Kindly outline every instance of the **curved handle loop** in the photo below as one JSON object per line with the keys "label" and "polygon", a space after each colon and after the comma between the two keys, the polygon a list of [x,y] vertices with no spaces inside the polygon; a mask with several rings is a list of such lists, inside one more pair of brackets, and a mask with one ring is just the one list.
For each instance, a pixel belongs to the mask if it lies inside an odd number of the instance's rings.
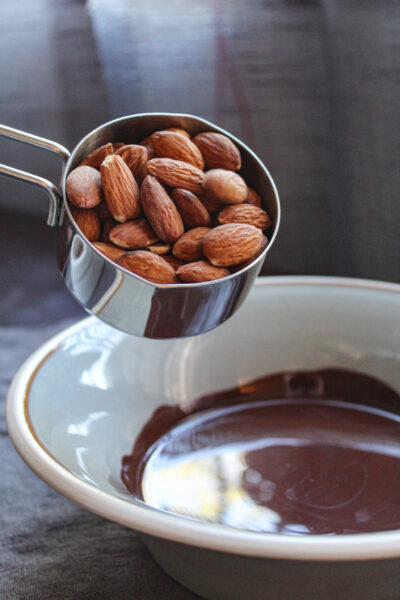
{"label": "curved handle loop", "polygon": [[[48,225],[53,226],[58,224],[60,216],[62,204],[62,197],[60,192],[56,185],[46,179],[6,165],[0,164],[0,174],[10,178],[18,179],[38,186],[45,190],[50,200],[50,206],[47,221]],[[64,166],[70,155],[69,151],[63,146],[57,143],[4,125],[0,125],[0,134],[13,139],[26,143],[37,146],[55,153],[60,156],[63,161]]]}

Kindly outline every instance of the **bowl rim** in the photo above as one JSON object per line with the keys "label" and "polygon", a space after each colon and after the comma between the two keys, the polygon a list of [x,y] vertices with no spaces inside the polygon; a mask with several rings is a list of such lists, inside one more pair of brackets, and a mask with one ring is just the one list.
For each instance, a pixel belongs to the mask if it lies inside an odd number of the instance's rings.
{"label": "bowl rim", "polygon": [[[281,534],[245,531],[221,525],[199,522],[165,512],[143,504],[139,505],[117,497],[94,486],[72,473],[54,457],[37,438],[29,419],[29,386],[48,356],[54,352],[71,335],[97,321],[96,317],[88,317],[65,329],[51,338],[30,355],[15,375],[9,388],[6,404],[6,421],[10,437],[21,457],[38,476],[61,494],[87,509],[110,520],[145,534],[175,542],[210,550],[252,557],[313,561],[352,561],[400,558],[400,531],[395,531],[345,535],[330,537],[320,535],[312,536],[286,536]],[[257,279],[255,286],[259,287],[280,286],[321,286],[346,287],[361,290],[375,290],[400,295],[400,284],[352,278],[309,276],[272,276]]]}

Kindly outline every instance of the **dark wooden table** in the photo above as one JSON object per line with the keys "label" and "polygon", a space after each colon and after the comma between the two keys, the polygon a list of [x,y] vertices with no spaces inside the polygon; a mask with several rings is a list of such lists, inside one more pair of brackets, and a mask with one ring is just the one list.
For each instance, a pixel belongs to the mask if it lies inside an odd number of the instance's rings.
{"label": "dark wooden table", "polygon": [[[257,152],[270,169],[281,195],[283,218],[279,238],[263,269],[266,274],[321,274],[400,281],[399,83],[400,5],[396,0],[211,0],[130,2],[123,0],[57,0],[0,0],[0,122],[54,139],[71,148],[85,133],[108,119],[127,114],[155,111],[188,112],[208,118],[239,136]],[[93,516],[67,502],[38,481],[20,461],[7,438],[2,411],[0,436],[2,463],[0,525],[0,593],[4,598],[89,598],[184,599],[194,597],[162,575],[148,557],[139,540],[132,533]],[[37,192],[18,183],[0,180],[0,333],[7,352],[1,374],[2,407],[10,378],[31,349],[67,321],[84,314],[69,296],[56,270],[54,254],[55,233],[45,226],[46,202]],[[58,181],[59,163],[44,153],[1,139],[0,160]],[[106,542],[111,552],[100,550]]]}

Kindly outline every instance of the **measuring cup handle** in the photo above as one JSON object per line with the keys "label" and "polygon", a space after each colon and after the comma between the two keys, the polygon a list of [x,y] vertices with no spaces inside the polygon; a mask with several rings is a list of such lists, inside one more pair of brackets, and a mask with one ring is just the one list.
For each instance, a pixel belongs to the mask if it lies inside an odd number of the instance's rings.
{"label": "measuring cup handle", "polygon": [[[50,206],[47,221],[48,225],[53,226],[58,225],[62,204],[62,196],[58,188],[51,182],[41,177],[15,168],[0,164],[0,175],[16,179],[22,180],[40,187],[46,192],[50,200]],[[65,164],[70,155],[69,151],[63,146],[57,143],[4,125],[0,125],[0,134],[13,139],[49,150],[59,155]]]}

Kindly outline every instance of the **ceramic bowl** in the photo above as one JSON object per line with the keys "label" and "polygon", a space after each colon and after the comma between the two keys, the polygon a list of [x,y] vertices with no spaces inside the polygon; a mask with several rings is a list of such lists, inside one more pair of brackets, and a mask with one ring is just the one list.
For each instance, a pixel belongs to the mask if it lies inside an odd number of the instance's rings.
{"label": "ceramic bowl", "polygon": [[174,578],[203,597],[218,600],[397,600],[400,596],[400,531],[340,536],[291,536],[245,531],[223,526],[197,522],[149,507],[126,492],[119,478],[122,455],[130,452],[134,439],[155,408],[164,403],[186,404],[195,397],[276,371],[340,366],[376,376],[400,391],[400,286],[370,281],[312,277],[269,277],[260,280],[239,312],[219,328],[202,336],[180,340],[157,341],[131,337],[91,318],[86,319],[61,333],[42,346],[27,360],[13,380],[7,400],[7,419],[10,435],[17,449],[31,468],[53,488],[93,512],[143,533],[145,542],[158,563]]}

